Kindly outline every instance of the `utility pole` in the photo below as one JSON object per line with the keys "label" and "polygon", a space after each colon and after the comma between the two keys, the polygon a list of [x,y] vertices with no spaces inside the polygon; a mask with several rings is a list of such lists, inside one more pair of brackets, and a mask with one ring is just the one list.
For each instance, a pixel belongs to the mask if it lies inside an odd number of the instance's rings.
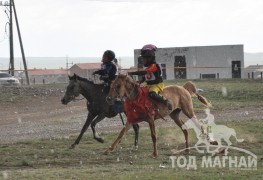
{"label": "utility pole", "polygon": [[9,23],[9,38],[10,52],[10,56],[9,71],[9,75],[10,73],[13,77],[14,75],[14,56],[13,39],[13,17],[12,8],[12,4],[11,0],[8,1],[10,2],[6,1],[5,1],[3,5],[1,0],[0,2],[0,6],[10,7],[9,8],[9,10],[7,7],[7,9],[9,12],[9,17],[6,11],[5,9],[5,11],[7,15],[9,20],[8,25]]}
{"label": "utility pole", "polygon": [[30,83],[28,73],[26,61],[24,51],[22,40],[19,26],[17,15],[15,5],[14,0],[9,0],[12,2],[14,10],[15,17],[17,28],[17,30],[19,38],[20,45],[22,57],[24,66],[25,74],[28,86],[29,84],[30,86]]}
{"label": "utility pole", "polygon": [[16,11],[15,7],[14,0],[9,0],[9,4],[8,1],[5,1],[4,5],[2,1],[0,1],[0,6],[9,6],[9,14],[10,12],[9,19],[9,32],[10,50],[10,58],[9,75],[10,73],[13,77],[14,75],[14,70],[15,72],[14,63],[14,55],[13,38],[13,14],[12,16],[13,9],[11,8],[14,8],[14,11],[17,28],[19,39],[22,56],[24,66],[25,74],[28,86],[29,85],[30,85],[28,74],[28,73],[25,56],[23,46],[20,30],[18,20]]}
{"label": "utility pole", "polygon": [[9,4],[10,8],[9,6],[10,16],[9,28],[10,48],[10,67],[9,71],[10,69],[9,74],[11,70],[11,75],[14,76],[14,55],[13,40],[13,19],[12,15],[13,17],[12,12],[12,0],[9,0]]}
{"label": "utility pole", "polygon": [[68,75],[69,73],[69,65],[71,65],[72,67],[73,63],[74,62],[69,63],[68,60],[68,54],[66,57],[66,68]]}

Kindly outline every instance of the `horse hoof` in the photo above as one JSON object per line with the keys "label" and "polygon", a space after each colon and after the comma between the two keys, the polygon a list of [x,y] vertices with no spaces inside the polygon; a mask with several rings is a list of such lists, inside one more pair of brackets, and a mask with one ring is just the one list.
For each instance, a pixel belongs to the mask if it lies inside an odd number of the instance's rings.
{"label": "horse hoof", "polygon": [[218,145],[218,142],[216,141],[211,141],[210,144],[213,145]]}
{"label": "horse hoof", "polygon": [[152,155],[152,158],[156,159],[154,158],[157,158],[158,154],[159,153],[152,153],[151,157]]}
{"label": "horse hoof", "polygon": [[105,150],[103,154],[106,155],[108,155],[110,151],[109,150],[108,148],[107,150]]}
{"label": "horse hoof", "polygon": [[104,143],[104,140],[101,138],[96,138],[97,141],[101,143]]}
{"label": "horse hoof", "polygon": [[105,150],[103,154],[106,155],[107,155],[114,150],[111,148],[107,148],[109,149]]}
{"label": "horse hoof", "polygon": [[189,149],[186,149],[185,152],[186,155],[189,155],[190,153]]}
{"label": "horse hoof", "polygon": [[70,149],[74,149],[76,145],[74,144],[73,144],[68,148]]}
{"label": "horse hoof", "polygon": [[137,151],[138,150],[138,146],[133,146],[133,150]]}

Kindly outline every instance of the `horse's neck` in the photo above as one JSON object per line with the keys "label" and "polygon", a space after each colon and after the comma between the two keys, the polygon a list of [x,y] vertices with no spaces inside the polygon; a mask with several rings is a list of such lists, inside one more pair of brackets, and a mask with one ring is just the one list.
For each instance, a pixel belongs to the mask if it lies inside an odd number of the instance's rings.
{"label": "horse's neck", "polygon": [[133,100],[137,98],[139,94],[139,87],[132,86],[134,87],[130,88],[127,92],[126,90],[126,98],[129,100]]}
{"label": "horse's neck", "polygon": [[80,81],[81,93],[89,102],[92,102],[95,96],[96,97],[98,96],[94,95],[94,93],[98,93],[99,88],[100,90],[99,86],[96,85],[91,82],[88,82]]}

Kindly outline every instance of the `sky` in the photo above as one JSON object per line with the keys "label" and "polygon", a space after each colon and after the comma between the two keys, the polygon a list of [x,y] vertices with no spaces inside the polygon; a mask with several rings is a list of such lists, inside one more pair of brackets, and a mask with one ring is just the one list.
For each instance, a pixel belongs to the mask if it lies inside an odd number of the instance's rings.
{"label": "sky", "polygon": [[[40,0],[20,0],[15,2],[21,32],[26,56],[35,57],[100,57],[106,49],[110,49],[115,51],[117,56],[133,56],[133,50],[141,47],[146,44],[151,43],[161,48],[168,47],[202,46],[211,45],[244,44],[244,52],[263,52],[263,0],[148,0]],[[8,20],[7,16],[4,11],[5,7],[0,7],[0,57],[9,57],[9,46],[8,33],[5,32],[5,27]],[[21,57],[16,29],[14,26],[15,57]]]}

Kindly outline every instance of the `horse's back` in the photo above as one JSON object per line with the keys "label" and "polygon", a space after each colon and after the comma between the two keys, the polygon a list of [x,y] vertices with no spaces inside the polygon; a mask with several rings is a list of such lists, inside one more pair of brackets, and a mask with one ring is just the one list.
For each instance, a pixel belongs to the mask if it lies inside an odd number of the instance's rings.
{"label": "horse's back", "polygon": [[162,93],[164,96],[168,96],[172,94],[173,95],[178,95],[189,94],[186,89],[182,86],[176,85],[169,85],[165,87]]}

